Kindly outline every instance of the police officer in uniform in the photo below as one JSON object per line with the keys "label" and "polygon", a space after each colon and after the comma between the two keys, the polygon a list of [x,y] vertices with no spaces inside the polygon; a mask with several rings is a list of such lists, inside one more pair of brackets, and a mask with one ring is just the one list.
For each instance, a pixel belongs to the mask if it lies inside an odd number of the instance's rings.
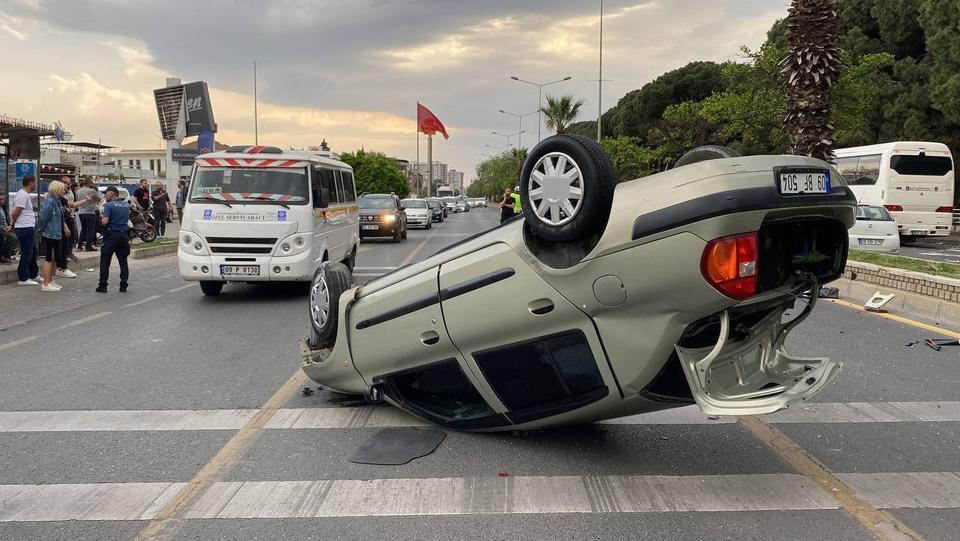
{"label": "police officer in uniform", "polygon": [[101,250],[99,284],[96,292],[107,293],[110,266],[114,254],[116,254],[120,269],[120,286],[119,291],[122,293],[127,291],[129,275],[128,260],[130,249],[128,236],[130,207],[129,203],[119,200],[119,190],[112,186],[106,189],[105,198],[106,202],[103,207],[101,221],[105,228],[105,235]]}

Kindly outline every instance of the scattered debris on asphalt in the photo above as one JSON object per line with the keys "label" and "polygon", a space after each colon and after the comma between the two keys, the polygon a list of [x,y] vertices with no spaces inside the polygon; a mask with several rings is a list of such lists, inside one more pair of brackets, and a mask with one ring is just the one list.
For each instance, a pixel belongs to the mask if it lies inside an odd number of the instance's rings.
{"label": "scattered debris on asphalt", "polygon": [[498,477],[506,478],[504,477],[510,477],[511,475],[509,472],[501,471],[497,473]]}
{"label": "scattered debris on asphalt", "polygon": [[878,292],[865,303],[864,307],[867,311],[878,312],[887,312],[883,308],[885,305],[895,298],[896,294],[889,294],[885,295]]}
{"label": "scattered debris on asphalt", "polygon": [[925,344],[936,351],[941,351],[943,347],[960,346],[960,340],[954,339],[926,339],[924,342]]}
{"label": "scattered debris on asphalt", "polygon": [[913,348],[918,344],[921,342],[917,341],[913,341],[913,342],[906,344],[905,347]]}
{"label": "scattered debris on asphalt", "polygon": [[818,295],[819,298],[832,299],[839,299],[839,289],[834,287],[829,287],[825,286],[820,288]]}
{"label": "scattered debris on asphalt", "polygon": [[431,454],[445,438],[447,432],[431,427],[392,427],[380,430],[372,436],[356,450],[349,460],[354,463],[378,465],[400,465],[405,464],[415,459]]}
{"label": "scattered debris on asphalt", "polygon": [[305,387],[303,388],[302,389],[302,394],[305,396],[309,396],[313,395],[314,391],[310,388],[309,387]]}

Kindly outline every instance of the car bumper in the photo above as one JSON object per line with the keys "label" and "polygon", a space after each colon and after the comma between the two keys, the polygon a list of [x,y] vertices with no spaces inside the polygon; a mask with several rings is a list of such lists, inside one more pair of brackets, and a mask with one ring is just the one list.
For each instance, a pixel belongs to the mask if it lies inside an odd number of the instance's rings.
{"label": "car bumper", "polygon": [[407,221],[408,227],[425,227],[431,222],[431,218],[424,216],[408,216]]}
{"label": "car bumper", "polygon": [[[178,251],[179,270],[182,278],[189,281],[253,282],[286,281],[310,281],[315,271],[315,261],[310,251],[291,256],[259,256],[218,254],[202,256],[185,253],[181,247]],[[259,275],[224,275],[220,273],[222,265],[256,265],[259,269]],[[245,261],[235,261],[239,257]]]}
{"label": "car bumper", "polygon": [[867,251],[894,254],[899,253],[900,247],[900,241],[899,236],[895,236],[891,237],[887,236],[850,235],[849,240],[850,249],[862,251]]}
{"label": "car bumper", "polygon": [[952,214],[943,212],[942,213],[930,212],[892,212],[893,215],[898,225],[898,230],[902,236],[920,237],[927,236],[949,236],[952,225]]}
{"label": "car bumper", "polygon": [[361,238],[368,237],[384,237],[393,236],[399,226],[396,222],[388,224],[386,223],[361,223],[359,234]]}

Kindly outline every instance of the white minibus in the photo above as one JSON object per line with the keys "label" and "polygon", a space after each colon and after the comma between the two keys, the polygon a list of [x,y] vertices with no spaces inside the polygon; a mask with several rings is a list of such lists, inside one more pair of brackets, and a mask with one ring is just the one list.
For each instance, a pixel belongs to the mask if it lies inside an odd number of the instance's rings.
{"label": "white minibus", "polygon": [[885,206],[896,220],[901,237],[906,241],[916,237],[937,236],[949,236],[951,229],[955,190],[955,176],[951,152],[945,144],[926,142],[894,142],[883,144],[837,150],[835,163],[838,171],[846,180],[861,205]]}
{"label": "white minibus", "polygon": [[189,186],[179,237],[178,255],[180,275],[187,281],[199,281],[204,295],[218,295],[226,282],[294,281],[310,282],[322,261],[341,261],[353,268],[359,244],[359,225],[353,169],[345,163],[306,152],[287,152],[275,147],[256,146],[252,147],[232,147],[225,151],[201,155],[196,160]]}

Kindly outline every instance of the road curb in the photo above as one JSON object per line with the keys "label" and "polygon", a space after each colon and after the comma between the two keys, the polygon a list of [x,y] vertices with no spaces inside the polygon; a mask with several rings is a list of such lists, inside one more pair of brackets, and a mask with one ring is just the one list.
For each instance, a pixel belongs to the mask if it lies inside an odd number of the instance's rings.
{"label": "road curb", "polygon": [[895,293],[896,297],[883,307],[891,313],[910,316],[921,320],[932,321],[952,329],[960,328],[960,303],[953,301],[957,292],[951,288],[960,287],[960,280],[953,279],[915,272],[889,268],[871,264],[850,262],[844,272],[844,277],[829,285],[840,289],[840,297],[849,301],[863,304],[877,292]]}
{"label": "road curb", "polygon": [[[179,247],[175,244],[132,250],[130,256],[134,259],[143,259],[175,253]],[[78,268],[85,268],[91,264],[98,266],[100,257],[99,252],[74,252],[79,259],[79,263],[71,262],[71,267]],[[0,286],[17,282],[17,264],[9,264],[0,267]]]}

